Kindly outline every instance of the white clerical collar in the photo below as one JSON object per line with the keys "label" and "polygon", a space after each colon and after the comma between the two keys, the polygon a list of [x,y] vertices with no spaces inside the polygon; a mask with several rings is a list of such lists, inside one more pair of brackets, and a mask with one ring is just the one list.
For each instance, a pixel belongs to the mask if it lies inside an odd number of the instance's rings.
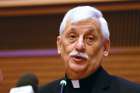
{"label": "white clerical collar", "polygon": [[74,88],[80,88],[80,85],[79,80],[71,80],[73,87]]}

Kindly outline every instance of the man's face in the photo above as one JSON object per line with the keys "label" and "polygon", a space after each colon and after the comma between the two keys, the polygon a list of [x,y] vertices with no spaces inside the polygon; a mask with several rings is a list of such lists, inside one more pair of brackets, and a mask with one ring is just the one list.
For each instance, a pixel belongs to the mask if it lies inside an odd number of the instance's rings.
{"label": "man's face", "polygon": [[[58,50],[60,53],[62,57],[65,62],[65,68],[67,76],[71,79],[79,79],[87,77],[87,76],[96,71],[96,69],[100,66],[103,56],[104,51],[106,47],[105,47],[106,45],[103,38],[101,31],[100,33],[99,25],[97,21],[92,19],[86,19],[86,20],[75,22],[77,23],[70,23],[72,22],[67,23],[65,30],[62,34],[63,35],[58,36],[57,40]],[[108,43],[107,43],[108,45],[110,44]]]}

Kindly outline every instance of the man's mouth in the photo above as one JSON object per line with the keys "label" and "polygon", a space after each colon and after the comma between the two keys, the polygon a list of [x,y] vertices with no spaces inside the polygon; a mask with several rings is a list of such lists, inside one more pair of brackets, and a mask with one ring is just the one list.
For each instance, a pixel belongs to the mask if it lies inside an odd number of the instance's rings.
{"label": "man's mouth", "polygon": [[77,55],[73,55],[75,56],[71,56],[74,61],[79,62],[85,61],[88,60],[84,57]]}
{"label": "man's mouth", "polygon": [[76,51],[72,50],[74,51],[70,52],[69,56],[71,57],[74,62],[78,63],[82,63],[88,60],[88,58],[89,58],[87,54],[83,52],[79,52],[75,50]]}

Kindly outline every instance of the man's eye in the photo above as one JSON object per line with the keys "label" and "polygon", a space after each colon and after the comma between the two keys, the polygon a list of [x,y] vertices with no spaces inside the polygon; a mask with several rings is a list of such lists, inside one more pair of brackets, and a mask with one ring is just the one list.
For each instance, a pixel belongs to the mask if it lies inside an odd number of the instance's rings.
{"label": "man's eye", "polygon": [[76,35],[73,34],[68,36],[70,37],[68,38],[72,39],[76,38]]}
{"label": "man's eye", "polygon": [[77,36],[74,34],[69,34],[68,38],[70,42],[74,42],[76,40]]}
{"label": "man's eye", "polygon": [[86,38],[86,42],[89,44],[92,44],[94,42],[95,38],[94,36],[89,36]]}

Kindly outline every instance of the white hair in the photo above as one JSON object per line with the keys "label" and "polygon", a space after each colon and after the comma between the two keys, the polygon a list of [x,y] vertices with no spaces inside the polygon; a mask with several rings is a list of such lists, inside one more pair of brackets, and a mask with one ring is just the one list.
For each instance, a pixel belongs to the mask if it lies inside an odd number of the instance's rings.
{"label": "white hair", "polygon": [[100,24],[100,28],[103,35],[106,39],[109,39],[109,34],[110,34],[109,32],[108,25],[106,21],[101,12],[102,11],[100,11],[97,9],[93,7],[89,6],[79,6],[77,7],[76,7],[68,11],[65,15],[60,25],[59,34],[62,34],[63,33],[65,28],[68,21],[69,20],[72,22],[76,22],[86,19],[90,18],[98,20],[99,24]]}

